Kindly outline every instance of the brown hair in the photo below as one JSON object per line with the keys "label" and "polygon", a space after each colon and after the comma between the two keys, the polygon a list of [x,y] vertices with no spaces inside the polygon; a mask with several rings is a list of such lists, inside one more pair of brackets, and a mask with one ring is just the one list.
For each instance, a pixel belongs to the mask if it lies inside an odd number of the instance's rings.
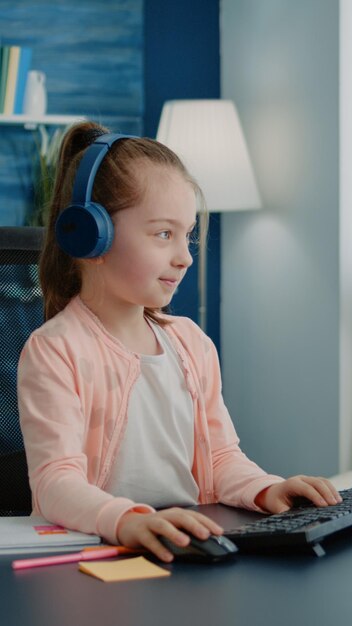
{"label": "brown hair", "polygon": [[[81,289],[81,271],[79,262],[61,250],[56,241],[55,234],[55,224],[58,216],[63,209],[70,204],[75,175],[84,151],[101,135],[110,131],[94,122],[83,122],[71,127],[63,138],[58,162],[53,193],[50,205],[50,212],[45,244],[40,261],[40,278],[45,304],[45,318],[48,320],[62,310],[74,296],[78,295]],[[110,215],[120,210],[130,207],[143,197],[144,190],[143,185],[139,184],[135,172],[136,160],[146,160],[152,163],[178,169],[181,174],[194,188],[197,199],[201,201],[203,211],[205,205],[201,190],[175,153],[162,144],[147,138],[126,138],[114,143],[102,162],[95,177],[91,201],[102,204]],[[145,312],[146,316],[163,325],[166,321],[160,317],[160,309],[151,309],[146,307]]]}

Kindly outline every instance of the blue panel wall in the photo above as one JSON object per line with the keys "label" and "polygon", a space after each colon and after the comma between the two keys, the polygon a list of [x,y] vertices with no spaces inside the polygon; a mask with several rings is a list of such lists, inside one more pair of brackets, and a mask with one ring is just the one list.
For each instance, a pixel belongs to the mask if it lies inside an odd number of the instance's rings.
{"label": "blue panel wall", "polygon": [[[47,74],[48,113],[70,114],[92,118],[108,126],[113,130],[141,135],[144,104],[143,77],[143,4],[142,0],[91,0],[80,3],[73,3],[69,0],[43,1],[29,3],[25,0],[17,0],[13,2],[1,2],[0,38],[2,44],[12,43],[29,46],[33,49],[32,69],[42,70]],[[34,148],[32,133],[17,127],[0,127],[0,225],[19,225],[23,223],[24,215],[31,200],[31,177]]]}
{"label": "blue panel wall", "polygon": [[[145,68],[144,74],[145,78],[145,132],[148,136],[155,137],[163,104],[166,100],[177,99],[218,98],[220,94],[219,12],[219,0],[149,0],[145,0],[145,23],[145,54],[144,58]],[[211,214],[208,247],[208,297],[207,301],[208,321],[207,331],[219,349],[220,345],[219,319],[220,299],[220,215]],[[172,303],[172,312],[198,319],[197,281],[198,277],[196,258]]]}

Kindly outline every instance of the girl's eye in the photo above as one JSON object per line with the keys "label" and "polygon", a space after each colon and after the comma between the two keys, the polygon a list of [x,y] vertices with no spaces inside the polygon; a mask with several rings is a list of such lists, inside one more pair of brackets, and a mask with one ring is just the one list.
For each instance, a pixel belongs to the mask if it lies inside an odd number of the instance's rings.
{"label": "girl's eye", "polygon": [[161,231],[156,235],[162,239],[167,240],[169,239],[171,235],[170,231],[166,230],[167,231]]}

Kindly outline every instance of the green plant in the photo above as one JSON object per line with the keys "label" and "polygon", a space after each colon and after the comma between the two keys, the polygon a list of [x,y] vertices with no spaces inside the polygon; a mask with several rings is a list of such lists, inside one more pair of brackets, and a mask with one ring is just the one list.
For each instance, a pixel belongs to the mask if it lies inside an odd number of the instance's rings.
{"label": "green plant", "polygon": [[51,136],[44,125],[39,125],[34,137],[36,149],[34,157],[32,170],[33,184],[33,202],[28,217],[27,221],[30,226],[46,226],[48,221],[48,213],[54,182],[56,165],[62,138],[66,129],[57,129]]}

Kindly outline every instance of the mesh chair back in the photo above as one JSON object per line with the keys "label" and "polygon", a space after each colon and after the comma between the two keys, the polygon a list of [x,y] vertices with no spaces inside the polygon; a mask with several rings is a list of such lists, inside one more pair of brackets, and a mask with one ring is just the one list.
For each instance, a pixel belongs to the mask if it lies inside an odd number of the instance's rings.
{"label": "mesh chair back", "polygon": [[19,420],[17,401],[17,366],[20,353],[25,342],[31,333],[43,323],[43,301],[38,276],[38,261],[43,242],[44,229],[28,227],[0,227],[0,377],[1,391],[0,414],[0,515],[16,515],[29,514],[31,510],[31,496],[29,487],[27,466]]}

